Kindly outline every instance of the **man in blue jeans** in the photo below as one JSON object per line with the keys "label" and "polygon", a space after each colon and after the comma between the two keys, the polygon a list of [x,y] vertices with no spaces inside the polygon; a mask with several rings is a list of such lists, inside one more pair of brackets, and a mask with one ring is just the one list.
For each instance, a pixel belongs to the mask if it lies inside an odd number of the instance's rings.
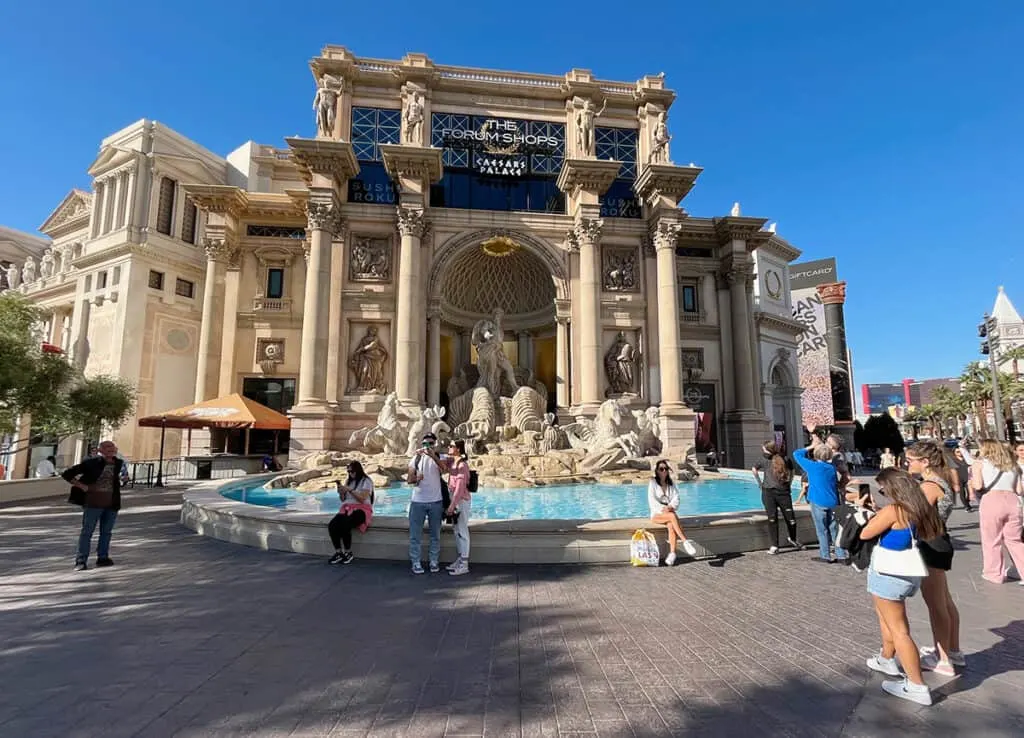
{"label": "man in blue jeans", "polygon": [[109,554],[110,541],[121,503],[120,489],[121,475],[124,463],[117,455],[117,446],[111,441],[105,441],[98,446],[98,454],[64,471],[61,476],[73,486],[70,501],[83,507],[83,519],[74,569],[81,571],[87,569],[93,533],[98,524],[100,530],[97,551],[96,567],[109,567],[114,563]]}
{"label": "man in blue jeans", "polygon": [[[830,548],[837,540],[838,526],[831,508],[840,505],[839,472],[832,462],[835,451],[819,439],[811,428],[811,445],[806,449],[794,450],[793,457],[805,472],[808,484],[801,492],[797,500],[798,504],[806,497],[810,505],[811,514],[819,544],[819,556],[817,560],[826,563],[833,563]],[[835,548],[836,560],[845,564],[849,561],[847,552],[836,544]]]}
{"label": "man in blue jeans", "polygon": [[429,522],[429,566],[431,573],[437,573],[439,569],[441,521],[443,514],[443,508],[439,459],[434,449],[437,439],[433,433],[427,433],[422,438],[422,446],[409,462],[407,482],[414,486],[409,509],[409,556],[413,574],[424,574],[421,558],[421,544],[424,521]]}

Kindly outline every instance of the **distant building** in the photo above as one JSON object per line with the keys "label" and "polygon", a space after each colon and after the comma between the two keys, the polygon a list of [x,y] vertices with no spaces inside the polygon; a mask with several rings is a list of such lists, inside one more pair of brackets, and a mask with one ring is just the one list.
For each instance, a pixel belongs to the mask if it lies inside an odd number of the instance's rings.
{"label": "distant building", "polygon": [[897,414],[901,417],[905,410],[933,403],[935,390],[944,386],[957,393],[960,389],[960,380],[956,378],[941,378],[924,380],[906,379],[899,383],[861,384],[862,402],[864,413],[868,415],[884,413]]}
{"label": "distant building", "polygon": [[1015,348],[1024,346],[1024,321],[1005,292],[1004,288],[1000,285],[991,314],[997,321],[998,339],[995,344],[995,359],[1001,370],[1018,374],[1024,373],[1024,366],[1017,362],[1004,358],[1008,352]]}

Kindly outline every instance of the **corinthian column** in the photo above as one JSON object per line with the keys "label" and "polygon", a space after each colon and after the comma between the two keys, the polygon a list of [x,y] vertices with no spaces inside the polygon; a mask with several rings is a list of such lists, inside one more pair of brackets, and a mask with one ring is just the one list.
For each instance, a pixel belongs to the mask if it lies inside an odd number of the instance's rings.
{"label": "corinthian column", "polygon": [[662,219],[657,222],[651,235],[656,253],[657,303],[661,406],[663,410],[682,406],[681,393],[678,296],[675,245],[682,226],[679,222]]}
{"label": "corinthian column", "polygon": [[557,370],[556,383],[556,405],[561,410],[567,410],[571,403],[570,386],[569,339],[569,329],[570,307],[567,300],[556,300],[556,366]]}
{"label": "corinthian column", "polygon": [[[826,338],[834,418],[837,426],[854,423],[854,416],[850,372],[845,334],[844,308],[846,289],[846,282],[817,285],[816,290],[823,303],[826,332]],[[852,444],[852,430],[849,440]]]}
{"label": "corinthian column", "polygon": [[196,380],[195,402],[200,402],[212,398],[218,386],[219,372],[215,370],[220,346],[217,335],[223,319],[222,313],[225,272],[227,263],[235,259],[238,251],[237,246],[228,237],[218,238],[208,237],[203,239],[203,246],[207,259],[199,340]]}
{"label": "corinthian column", "polygon": [[427,225],[423,209],[399,207],[397,211],[397,226],[401,237],[396,314],[397,318],[395,356],[396,381],[395,388],[400,402],[411,405],[418,404],[417,393],[417,374],[423,367],[418,345],[420,316],[416,312],[415,302],[417,290],[416,286],[419,273],[421,239],[425,232]]}
{"label": "corinthian column", "polygon": [[334,234],[341,232],[342,222],[339,204],[332,191],[324,192],[312,192],[307,208],[310,245],[306,271],[298,395],[299,405],[323,405],[326,401],[326,367],[328,340],[329,297],[331,286],[331,244]]}
{"label": "corinthian column", "polygon": [[752,265],[745,263],[734,263],[733,267],[724,276],[729,287],[733,329],[732,334],[733,359],[736,390],[736,410],[757,410],[754,392],[754,370],[751,350],[750,329],[751,323],[747,286],[752,273]]}
{"label": "corinthian column", "polygon": [[438,307],[434,307],[429,311],[428,322],[428,353],[427,376],[427,404],[432,406],[439,404],[440,400],[441,321]]}
{"label": "corinthian column", "polygon": [[579,251],[580,287],[580,349],[581,353],[580,372],[580,404],[585,412],[594,411],[603,400],[600,383],[600,370],[603,360],[601,343],[599,243],[604,221],[596,218],[582,216],[577,218],[572,234]]}

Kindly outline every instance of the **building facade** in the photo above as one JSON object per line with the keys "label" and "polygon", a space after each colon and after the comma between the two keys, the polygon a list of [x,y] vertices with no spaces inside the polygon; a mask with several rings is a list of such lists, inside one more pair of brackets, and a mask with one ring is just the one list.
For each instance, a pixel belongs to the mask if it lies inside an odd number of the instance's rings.
{"label": "building facade", "polygon": [[[748,466],[767,438],[801,439],[797,349],[802,326],[793,316],[789,270],[799,253],[761,219],[741,215],[738,204],[724,217],[691,217],[680,205],[703,170],[672,163],[667,118],[675,95],[658,75],[627,83],[600,80],[584,69],[553,76],[442,66],[417,53],[396,61],[358,58],[342,47],[328,46],[312,62],[316,134],[277,146],[248,143],[221,158],[158,123],[142,120],[104,140],[92,166],[93,192],[72,191],[41,228],[52,243],[17,287],[51,310],[51,342],[66,346],[85,372],[116,372],[139,383],[139,416],[237,391],[291,415],[293,454],[347,447],[352,431],[372,424],[390,392],[410,415],[425,406],[446,406],[469,379],[475,358],[474,325],[486,318],[496,322],[517,377],[545,385],[549,410],[563,417],[592,416],[605,399],[617,396],[632,407],[659,406],[662,441],[673,456],[717,447],[730,465]],[[128,424],[114,435],[126,454],[137,459],[156,456],[159,432]]]}

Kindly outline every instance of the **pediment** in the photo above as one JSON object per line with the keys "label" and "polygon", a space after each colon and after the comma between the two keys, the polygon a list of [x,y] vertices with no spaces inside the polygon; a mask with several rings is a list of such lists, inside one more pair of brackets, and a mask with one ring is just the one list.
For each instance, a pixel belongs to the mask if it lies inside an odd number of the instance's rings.
{"label": "pediment", "polygon": [[87,222],[90,213],[92,198],[92,194],[76,188],[71,190],[68,194],[40,227],[40,232],[51,235],[58,229],[63,230],[63,226],[80,221]]}
{"label": "pediment", "polygon": [[135,158],[137,152],[130,150],[123,149],[113,146],[108,146],[102,150],[98,156],[90,166],[87,171],[91,176],[95,177],[99,176],[108,171],[116,168],[131,161]]}

